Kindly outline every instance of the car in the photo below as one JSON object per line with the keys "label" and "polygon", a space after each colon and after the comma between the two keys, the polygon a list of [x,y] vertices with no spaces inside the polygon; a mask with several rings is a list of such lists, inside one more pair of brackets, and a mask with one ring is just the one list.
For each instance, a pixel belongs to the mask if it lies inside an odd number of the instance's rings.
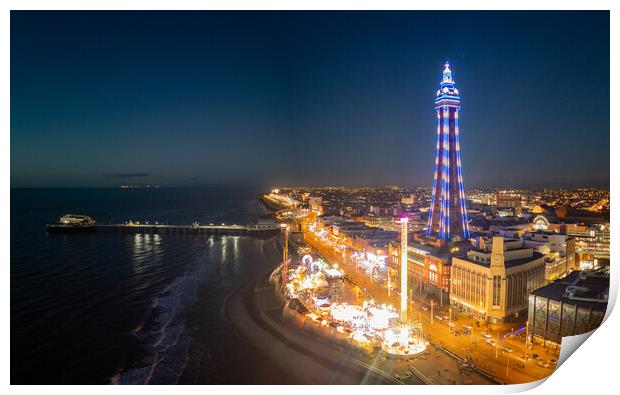
{"label": "car", "polygon": [[430,309],[426,306],[422,306],[420,307],[423,311],[428,312],[429,310]]}
{"label": "car", "polygon": [[538,354],[532,354],[532,359],[537,360],[541,359],[540,358],[540,355]]}
{"label": "car", "polygon": [[442,321],[443,319],[441,316],[437,315],[435,315],[435,319],[439,320],[437,321]]}
{"label": "car", "polygon": [[493,337],[493,336],[485,332],[484,332],[480,334],[482,335],[480,336],[482,336],[487,339],[492,339]]}
{"label": "car", "polygon": [[549,361],[542,361],[542,360],[537,363],[537,364],[542,367],[548,368],[550,365]]}
{"label": "car", "polygon": [[442,315],[441,317],[445,320],[450,320],[450,316],[446,315]]}
{"label": "car", "polygon": [[486,342],[488,344],[492,346],[496,346],[496,342],[495,341],[491,339],[487,339]]}
{"label": "car", "polygon": [[510,353],[514,350],[512,348],[508,346],[504,346],[503,348],[502,346],[502,351],[508,353]]}
{"label": "car", "polygon": [[467,331],[472,331],[473,329],[473,327],[468,325],[462,325],[464,329],[469,330]]}

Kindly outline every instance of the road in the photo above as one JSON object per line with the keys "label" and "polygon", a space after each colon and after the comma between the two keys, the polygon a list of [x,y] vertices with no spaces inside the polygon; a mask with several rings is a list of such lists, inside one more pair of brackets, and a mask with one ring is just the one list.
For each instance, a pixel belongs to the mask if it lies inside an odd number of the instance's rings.
{"label": "road", "polygon": [[[447,320],[439,320],[434,317],[440,312],[434,310],[432,319],[428,301],[416,294],[410,308],[410,317],[422,323],[424,333],[430,336],[431,343],[438,345],[455,354],[462,359],[471,358],[476,366],[499,382],[512,384],[532,382],[549,376],[554,368],[539,366],[537,361],[532,359],[525,360],[526,350],[524,341],[509,337],[503,338],[503,334],[510,332],[511,324],[504,324],[487,327],[479,327],[476,321],[463,316],[454,319],[455,331],[449,329]],[[340,268],[346,273],[347,277],[363,289],[367,295],[359,294],[360,302],[369,298],[381,303],[398,306],[400,297],[395,291],[389,296],[386,287],[382,284],[372,281],[362,272],[356,272],[356,266],[348,262],[340,255],[324,243],[305,227],[303,227],[306,243],[313,248],[329,262],[338,263]],[[558,357],[539,346],[533,345],[532,349],[526,352],[530,355],[537,354],[546,360]],[[456,331],[463,332],[463,325],[470,325],[473,329],[469,335],[462,334],[457,335]],[[495,346],[488,344],[486,338],[481,335],[486,332],[493,337],[489,340],[495,341]],[[505,352],[501,349],[507,346],[512,348],[512,352]],[[440,315],[447,315],[445,306]],[[512,324],[513,329],[519,325]]]}

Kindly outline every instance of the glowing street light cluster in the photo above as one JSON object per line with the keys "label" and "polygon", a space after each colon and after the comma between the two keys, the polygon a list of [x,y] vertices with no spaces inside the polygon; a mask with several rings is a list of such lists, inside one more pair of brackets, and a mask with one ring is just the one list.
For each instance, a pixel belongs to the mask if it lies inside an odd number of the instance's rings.
{"label": "glowing street light cluster", "polygon": [[324,229],[317,227],[316,223],[311,223],[308,227],[309,232],[322,243],[333,249],[338,253],[344,252],[347,246],[343,239],[338,238],[334,235],[329,233]]}
{"label": "glowing street light cluster", "polygon": [[264,197],[277,205],[290,208],[294,208],[299,206],[300,202],[288,196],[278,193],[281,192],[277,189],[273,189],[269,194],[264,195]]}
{"label": "glowing street light cluster", "polygon": [[300,220],[306,218],[309,214],[309,209],[304,209],[295,208],[291,209],[286,209],[278,211],[275,214],[276,219],[280,221],[291,221]]}
{"label": "glowing street light cluster", "polygon": [[428,342],[419,337],[414,335],[410,327],[406,325],[402,325],[395,328],[391,328],[385,332],[385,339],[383,343],[382,348],[386,353],[394,355],[409,356],[419,354],[426,350]]}

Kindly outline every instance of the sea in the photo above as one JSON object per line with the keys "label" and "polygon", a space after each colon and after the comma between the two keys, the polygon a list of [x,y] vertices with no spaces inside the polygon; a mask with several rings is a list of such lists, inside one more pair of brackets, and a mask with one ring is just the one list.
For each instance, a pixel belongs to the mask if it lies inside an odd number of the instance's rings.
{"label": "sea", "polygon": [[127,221],[173,224],[248,223],[269,212],[260,201],[260,189],[214,187],[210,188],[11,189],[10,268],[10,367],[11,384],[292,384],[285,372],[237,334],[226,319],[225,304],[232,293],[254,281],[277,265],[280,258],[278,237],[122,234],[108,233],[76,234],[47,234],[46,224],[55,222],[66,213],[91,215],[99,223],[121,223]]}

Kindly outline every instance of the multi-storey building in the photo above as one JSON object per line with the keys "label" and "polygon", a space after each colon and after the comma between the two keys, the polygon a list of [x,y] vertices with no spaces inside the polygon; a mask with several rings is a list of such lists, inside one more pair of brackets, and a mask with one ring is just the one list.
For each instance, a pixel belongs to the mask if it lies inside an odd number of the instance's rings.
{"label": "multi-storey building", "polygon": [[610,230],[608,222],[607,224],[594,225],[590,226],[587,230],[576,237],[577,247],[577,251],[583,259],[585,255],[590,255],[593,259],[600,258],[610,259]]}
{"label": "multi-storey building", "polygon": [[522,197],[520,194],[509,191],[496,191],[496,206],[499,208],[522,208]]}
{"label": "multi-storey building", "polygon": [[545,216],[539,215],[532,220],[531,228],[538,231],[552,231],[559,234],[569,236],[575,239],[575,247],[578,259],[578,263],[581,269],[590,269],[594,267],[594,260],[602,258],[605,259],[610,259],[610,223],[594,224],[551,222]]}
{"label": "multi-storey building", "polygon": [[528,316],[528,336],[535,343],[554,348],[559,348],[562,337],[582,334],[598,328],[602,322],[607,308],[609,289],[609,266],[595,271],[575,271],[565,278],[554,282],[531,293],[529,297]]}
{"label": "multi-storey building", "polygon": [[522,235],[521,239],[526,247],[531,247],[545,256],[546,272],[545,277],[546,283],[565,276],[571,271],[578,269],[576,262],[576,239],[570,236],[549,231],[538,231],[534,232],[526,232]]}
{"label": "multi-storey building", "polygon": [[544,285],[545,277],[545,264],[543,255],[532,248],[523,246],[523,242],[519,240],[506,240],[502,237],[493,237],[491,246],[485,243],[483,238],[479,248],[470,249],[465,256],[452,258],[450,299],[452,303],[479,317],[492,322],[500,322],[517,316],[527,309],[528,297],[530,292]]}
{"label": "multi-storey building", "polygon": [[[439,247],[427,244],[423,244],[418,242],[412,242],[407,245],[408,273],[409,290],[412,293],[424,294],[432,297],[441,304],[449,302],[450,280],[450,265],[452,254],[446,246]],[[400,278],[401,249],[399,241],[392,241],[389,245],[389,255],[388,264],[390,273],[394,279]]]}

